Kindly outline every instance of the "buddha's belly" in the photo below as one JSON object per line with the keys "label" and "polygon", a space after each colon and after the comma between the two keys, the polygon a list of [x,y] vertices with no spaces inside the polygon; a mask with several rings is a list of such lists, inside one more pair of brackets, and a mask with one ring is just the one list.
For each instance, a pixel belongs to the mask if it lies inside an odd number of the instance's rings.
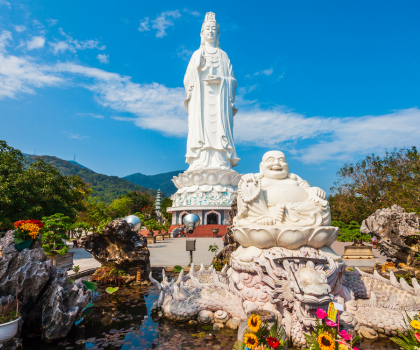
{"label": "buddha's belly", "polygon": [[270,206],[283,203],[290,202],[302,202],[306,200],[308,196],[307,192],[299,186],[291,185],[283,184],[285,185],[273,185],[263,189],[263,193],[268,205]]}

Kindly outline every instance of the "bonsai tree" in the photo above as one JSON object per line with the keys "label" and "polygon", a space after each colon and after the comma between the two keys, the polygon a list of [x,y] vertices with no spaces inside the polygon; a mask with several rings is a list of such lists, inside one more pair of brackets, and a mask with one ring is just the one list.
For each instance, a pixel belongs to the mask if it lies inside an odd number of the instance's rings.
{"label": "bonsai tree", "polygon": [[153,230],[159,230],[160,224],[154,219],[149,219],[151,220],[147,220],[144,224],[145,227],[149,230],[148,235],[149,236],[153,236],[154,234]]}
{"label": "bonsai tree", "polygon": [[331,226],[335,226],[340,228],[340,232],[337,238],[338,241],[345,242],[352,242],[355,244],[363,244],[363,241],[370,242],[371,238],[368,234],[362,234],[360,231],[360,226],[357,222],[351,221],[348,225],[340,221],[332,221]]}
{"label": "bonsai tree", "polygon": [[71,228],[71,234],[72,238],[77,238],[77,239],[81,238],[82,234],[87,235],[90,229],[90,225],[88,223],[84,222],[77,222],[73,224]]}
{"label": "bonsai tree", "polygon": [[8,323],[15,320],[19,318],[20,316],[18,305],[18,300],[13,298],[12,296],[8,296],[10,297],[6,297],[0,298],[1,302],[2,300],[2,305],[0,305],[0,324],[3,324]]}
{"label": "bonsai tree", "polygon": [[166,234],[168,234],[170,226],[171,226],[171,224],[168,219],[163,225],[163,230],[164,230]]}
{"label": "bonsai tree", "polygon": [[43,217],[44,228],[44,232],[42,236],[42,247],[44,251],[48,256],[63,255],[68,252],[69,246],[65,242],[65,240],[68,240],[67,232],[72,228],[72,223],[69,217],[65,216],[60,213],[58,213],[48,217]]}

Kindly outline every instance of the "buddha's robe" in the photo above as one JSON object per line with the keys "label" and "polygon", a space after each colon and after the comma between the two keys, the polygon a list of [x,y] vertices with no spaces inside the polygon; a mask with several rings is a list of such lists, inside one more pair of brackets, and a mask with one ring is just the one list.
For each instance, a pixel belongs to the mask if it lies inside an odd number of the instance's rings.
{"label": "buddha's robe", "polygon": [[[303,180],[298,176],[290,173],[287,179],[279,180],[272,180],[269,184],[265,186],[263,181],[262,189],[257,198],[253,201],[245,205],[242,197],[238,195],[238,211],[237,226],[245,226],[251,224],[255,225],[261,219],[273,218],[275,221],[274,226],[295,226],[299,227],[314,226],[327,226],[331,224],[331,219],[328,201],[319,197],[312,191],[308,182]],[[252,182],[247,184],[251,192],[256,191],[256,186]]]}
{"label": "buddha's robe", "polygon": [[[233,136],[233,116],[238,111],[234,108],[235,92],[237,84],[229,58],[223,50],[219,49],[212,55],[205,52],[204,48],[200,48],[191,57],[184,79],[184,85],[187,97],[184,104],[188,114],[188,133],[186,161],[190,166],[188,170],[211,168],[219,168],[230,169],[235,166],[239,160],[236,153]],[[221,84],[209,84],[204,81],[209,73],[213,75],[221,76]],[[206,59],[206,65],[202,70],[198,70],[196,65],[202,54]]]}

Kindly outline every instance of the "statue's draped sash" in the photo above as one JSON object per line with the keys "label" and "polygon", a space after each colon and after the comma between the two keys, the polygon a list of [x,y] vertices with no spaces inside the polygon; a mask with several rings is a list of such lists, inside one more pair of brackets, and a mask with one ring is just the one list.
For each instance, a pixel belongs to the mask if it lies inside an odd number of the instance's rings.
{"label": "statue's draped sash", "polygon": [[220,90],[219,88],[220,114],[221,118],[217,119],[217,133],[220,138],[219,146],[210,145],[206,145],[205,138],[205,125],[202,113],[202,98],[200,82],[200,75],[196,67],[196,63],[200,58],[203,49],[201,48],[192,54],[184,79],[184,86],[187,95],[184,104],[188,114],[188,133],[186,162],[190,164],[193,158],[198,158],[201,152],[207,148],[215,149],[226,153],[232,167],[236,165],[239,160],[236,153],[233,137],[233,117],[237,110],[234,107],[235,91],[237,84],[230,61],[227,55],[224,51],[220,50],[220,65],[217,74],[221,76]]}

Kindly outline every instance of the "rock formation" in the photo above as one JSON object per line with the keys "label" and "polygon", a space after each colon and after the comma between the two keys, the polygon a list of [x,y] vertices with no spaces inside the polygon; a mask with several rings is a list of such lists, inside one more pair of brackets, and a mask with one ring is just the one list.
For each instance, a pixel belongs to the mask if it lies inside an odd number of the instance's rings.
{"label": "rock formation", "polygon": [[[15,249],[14,236],[10,230],[0,242],[0,295],[17,297],[21,304],[22,320],[18,334],[25,334],[25,336],[39,336],[48,341],[65,337],[70,330],[74,322],[78,318],[90,299],[90,292],[85,287],[81,280],[71,283],[65,270],[53,266],[51,261],[45,254],[41,248],[27,249],[20,252]],[[4,344],[2,349],[15,349],[18,342],[14,339]]]}
{"label": "rock formation", "polygon": [[419,219],[415,213],[408,213],[402,208],[394,204],[391,209],[387,208],[378,210],[362,222],[361,231],[363,233],[372,235],[376,237],[378,241],[378,249],[389,258],[396,260],[395,263],[402,263],[410,267],[420,266],[420,261],[416,259],[416,255],[418,255],[420,247],[418,241],[420,237],[419,223]]}
{"label": "rock formation", "polygon": [[92,254],[94,258],[104,265],[113,264],[116,268],[124,270],[130,275],[135,275],[140,268],[143,277],[147,279],[147,271],[150,270],[150,254],[147,245],[146,238],[133,231],[130,225],[123,219],[116,219],[109,223],[104,229],[104,233],[98,233],[82,237],[79,241],[79,245]]}

